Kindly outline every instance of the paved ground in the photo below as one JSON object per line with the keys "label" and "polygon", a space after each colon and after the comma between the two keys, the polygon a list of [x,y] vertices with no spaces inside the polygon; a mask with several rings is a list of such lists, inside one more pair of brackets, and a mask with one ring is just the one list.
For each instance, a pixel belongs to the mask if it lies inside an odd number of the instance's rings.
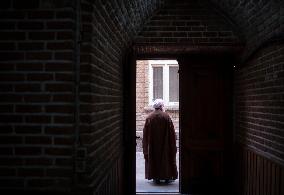
{"label": "paved ground", "polygon": [[[179,183],[178,179],[173,182],[169,184],[159,184],[159,185],[154,183],[153,180],[146,180],[145,177],[145,163],[144,159],[143,154],[142,152],[136,152],[136,192],[179,192]],[[178,157],[178,153],[177,156],[177,167],[179,164]]]}

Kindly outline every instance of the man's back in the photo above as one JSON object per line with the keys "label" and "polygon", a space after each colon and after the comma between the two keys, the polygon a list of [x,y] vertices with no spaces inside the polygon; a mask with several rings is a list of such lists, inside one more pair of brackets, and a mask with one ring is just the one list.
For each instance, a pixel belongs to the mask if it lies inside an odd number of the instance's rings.
{"label": "man's back", "polygon": [[146,162],[146,179],[176,179],[177,175],[175,160],[176,150],[175,133],[173,124],[168,114],[159,109],[157,109],[149,115],[146,120],[143,132],[143,151],[145,156],[148,156],[145,158]]}

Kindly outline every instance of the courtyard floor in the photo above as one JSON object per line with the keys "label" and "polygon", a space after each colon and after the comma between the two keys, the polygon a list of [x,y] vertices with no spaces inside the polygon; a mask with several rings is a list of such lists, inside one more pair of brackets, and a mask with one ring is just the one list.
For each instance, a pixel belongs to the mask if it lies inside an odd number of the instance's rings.
{"label": "courtyard floor", "polygon": [[[160,184],[156,184],[152,181],[154,180],[146,180],[145,177],[145,161],[142,152],[136,152],[136,192],[151,192],[155,193],[159,192],[162,193],[175,192],[179,192],[179,181],[178,179],[171,183],[167,184],[163,184],[163,182]],[[179,156],[177,152],[177,166],[179,165],[178,156]]]}

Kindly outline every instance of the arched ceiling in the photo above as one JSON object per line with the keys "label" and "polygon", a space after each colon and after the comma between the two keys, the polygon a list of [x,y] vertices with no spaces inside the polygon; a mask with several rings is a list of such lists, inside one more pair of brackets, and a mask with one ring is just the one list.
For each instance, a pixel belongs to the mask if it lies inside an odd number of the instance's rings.
{"label": "arched ceiling", "polygon": [[[237,27],[241,31],[244,36],[245,40],[249,46],[257,46],[262,42],[270,39],[274,37],[279,37],[283,36],[284,32],[284,16],[283,18],[284,10],[284,0],[207,0],[226,17],[230,19]],[[178,0],[134,0],[133,3],[137,5],[145,4],[149,8],[154,8],[151,10],[158,10],[173,1],[180,1]],[[156,12],[152,13],[147,13],[148,16],[152,15]],[[128,0],[124,0],[125,3]],[[147,17],[145,14],[145,20]]]}
{"label": "arched ceiling", "polygon": [[243,33],[247,42],[248,46],[256,46],[260,44],[264,41],[266,41],[274,37],[283,37],[284,27],[283,28],[284,20],[283,16],[284,12],[284,1],[280,0],[209,0],[213,3],[226,15],[235,22],[238,27]]}
{"label": "arched ceiling", "polygon": [[[114,44],[122,48],[129,46],[129,44],[141,31],[147,22],[160,10],[172,2],[181,1],[179,0],[83,0],[83,2],[92,2],[96,11],[94,17],[98,40],[102,40],[102,44]],[[242,41],[246,44],[247,48],[256,47],[268,40],[275,37],[283,37],[284,27],[283,28],[284,19],[283,15],[284,5],[284,0],[194,0],[197,1],[208,1],[211,5],[216,10],[234,26],[235,25],[234,29],[238,29],[238,35],[242,34]],[[112,43],[108,41],[107,37],[111,37]],[[113,48],[117,51],[121,50]]]}
{"label": "arched ceiling", "polygon": [[216,11],[208,1],[204,0],[180,0],[178,1],[173,1],[166,4],[155,13],[143,26],[143,28],[135,40],[135,44],[174,44],[194,46],[231,46],[242,45],[243,40],[241,40],[242,35],[231,21]]}

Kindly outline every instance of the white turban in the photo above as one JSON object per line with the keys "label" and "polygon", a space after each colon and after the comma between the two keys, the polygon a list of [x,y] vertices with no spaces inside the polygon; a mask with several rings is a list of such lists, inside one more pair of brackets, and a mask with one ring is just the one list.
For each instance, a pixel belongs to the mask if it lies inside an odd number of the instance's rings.
{"label": "white turban", "polygon": [[161,99],[156,99],[153,104],[153,107],[156,109],[163,109],[164,105],[164,101]]}

